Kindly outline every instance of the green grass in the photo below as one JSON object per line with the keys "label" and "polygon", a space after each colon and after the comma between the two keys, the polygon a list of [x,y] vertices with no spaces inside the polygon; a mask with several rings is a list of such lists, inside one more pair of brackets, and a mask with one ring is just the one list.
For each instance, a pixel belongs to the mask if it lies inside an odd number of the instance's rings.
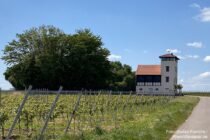
{"label": "green grass", "polygon": [[198,96],[210,96],[210,92],[188,92],[184,93],[184,95]]}
{"label": "green grass", "polygon": [[[102,95],[86,96],[82,96],[79,107],[77,111],[75,119],[72,123],[68,133],[70,135],[63,136],[68,117],[67,115],[72,112],[72,110],[78,97],[77,95],[61,95],[54,111],[54,114],[57,114],[54,121],[50,119],[45,135],[45,139],[56,139],[60,138],[63,140],[75,139],[76,140],[83,139],[88,140],[93,139],[97,140],[108,139],[114,140],[115,139],[158,139],[162,140],[167,139],[172,135],[170,133],[166,133],[166,130],[175,130],[187,117],[198,101],[198,98],[188,96],[175,98],[166,96],[142,96],[114,95],[110,96],[100,94]],[[14,131],[13,132],[13,136],[17,136],[21,139],[36,139],[44,122],[45,112],[49,112],[50,107],[56,95],[36,95],[29,97],[23,109],[20,119],[21,121],[17,123]],[[7,134],[16,113],[18,106],[23,98],[23,94],[3,94],[2,97],[0,112],[4,112],[9,116],[9,120],[5,124],[5,134]],[[27,112],[34,117],[31,122],[26,119]],[[28,121],[30,129],[26,131],[26,125]]]}
{"label": "green grass", "polygon": [[[173,97],[165,96],[153,96],[121,95],[115,95],[102,94],[98,95],[85,95],[81,97],[80,104],[77,111],[75,116],[71,124],[68,134],[75,135],[70,138],[73,139],[81,138],[79,134],[83,133],[88,134],[93,131],[93,133],[98,135],[102,135],[108,131],[111,131],[121,127],[121,125],[128,124],[137,120],[142,119],[146,117],[152,112],[158,109],[164,105],[169,103],[170,100],[173,100]],[[27,139],[36,139],[39,135],[40,131],[44,124],[44,121],[50,109],[52,102],[54,101],[55,95],[33,95],[28,97],[28,99],[24,107],[20,117],[20,121],[18,121],[13,132],[13,136],[20,137],[18,138],[22,140]],[[53,113],[55,119],[50,119],[48,126],[44,135],[45,139],[58,139],[64,135],[64,131],[66,127],[68,120],[75,104],[78,98],[78,95],[61,95],[56,105],[56,107]],[[7,119],[4,126],[5,130],[5,135],[7,134],[16,114],[16,111],[24,96],[23,94],[17,93],[12,94],[2,94],[1,99],[0,112],[5,113],[8,117],[8,121]],[[1,132],[0,135],[1,138]]]}
{"label": "green grass", "polygon": [[98,140],[131,140],[129,139],[136,140],[168,140],[171,136],[172,134],[167,132],[169,131],[173,131],[177,129],[187,118],[191,113],[192,110],[199,100],[199,98],[195,97],[190,97],[184,96],[186,97],[179,97],[173,100],[172,100],[164,106],[160,107],[149,114],[146,115],[139,118],[132,122],[124,123],[120,128],[109,131],[106,131],[100,128],[96,128],[93,132],[83,134],[79,136],[65,136],[61,139],[63,140],[72,139],[77,139]]}

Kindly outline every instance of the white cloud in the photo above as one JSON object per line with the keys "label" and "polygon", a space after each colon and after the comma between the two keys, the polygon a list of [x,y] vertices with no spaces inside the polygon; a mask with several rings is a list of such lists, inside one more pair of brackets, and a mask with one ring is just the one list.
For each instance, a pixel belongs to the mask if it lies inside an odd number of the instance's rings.
{"label": "white cloud", "polygon": [[122,57],[119,55],[112,54],[108,56],[108,59],[111,61],[117,61],[121,60]]}
{"label": "white cloud", "polygon": [[197,48],[202,48],[203,46],[202,42],[193,42],[185,44],[190,47]]}
{"label": "white cloud", "polygon": [[194,3],[190,5],[190,7],[199,9],[199,14],[195,17],[193,18],[199,20],[202,22],[210,22],[210,7],[203,7],[203,8],[199,5],[195,3]]}
{"label": "white cloud", "polygon": [[200,21],[205,22],[210,22],[210,8],[208,7],[204,8],[203,8],[200,10],[200,14],[197,16]]}
{"label": "white cloud", "polygon": [[179,53],[181,52],[176,49],[166,49],[167,52],[177,54],[175,53]]}
{"label": "white cloud", "polygon": [[192,82],[187,82],[183,84],[184,90],[187,91],[209,91],[210,90],[209,86],[210,88],[210,83],[206,82],[199,81],[196,81]]}
{"label": "white cloud", "polygon": [[210,78],[208,78],[210,73],[210,72],[205,72],[203,73],[202,73],[196,76],[187,78],[182,84],[183,84],[184,90],[188,90],[193,91],[191,90],[195,91],[199,91],[210,90],[210,81],[209,83]]}
{"label": "white cloud", "polygon": [[205,62],[210,62],[210,56],[206,56],[204,59]]}
{"label": "white cloud", "polygon": [[201,6],[199,4],[195,3],[194,3],[190,5],[190,7],[195,8],[201,8]]}
{"label": "white cloud", "polygon": [[201,56],[197,55],[186,55],[184,56],[178,56],[178,58],[183,59],[197,59]]}
{"label": "white cloud", "polygon": [[186,58],[189,58],[196,59],[200,57],[197,55],[186,55]]}
{"label": "white cloud", "polygon": [[202,73],[198,76],[196,76],[200,79],[204,79],[210,77],[210,72],[206,72]]}
{"label": "white cloud", "polygon": [[180,79],[179,81],[180,83],[184,83],[184,79]]}

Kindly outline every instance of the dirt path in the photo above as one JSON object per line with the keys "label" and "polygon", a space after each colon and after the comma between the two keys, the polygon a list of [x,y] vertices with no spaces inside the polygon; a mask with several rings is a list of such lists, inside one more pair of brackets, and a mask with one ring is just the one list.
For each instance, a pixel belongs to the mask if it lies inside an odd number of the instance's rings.
{"label": "dirt path", "polygon": [[190,139],[197,140],[210,140],[210,97],[200,97],[200,101],[193,111],[189,118],[182,124],[172,137],[171,140],[192,140]]}

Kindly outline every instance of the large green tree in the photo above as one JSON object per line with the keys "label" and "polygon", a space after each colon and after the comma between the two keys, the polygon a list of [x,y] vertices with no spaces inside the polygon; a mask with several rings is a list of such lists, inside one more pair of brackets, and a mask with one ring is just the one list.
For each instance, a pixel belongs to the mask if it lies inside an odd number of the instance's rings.
{"label": "large green tree", "polygon": [[12,41],[5,47],[4,52],[4,56],[1,58],[9,65],[5,73],[5,78],[17,89],[23,89],[31,85],[35,88],[42,88],[57,89],[59,85],[63,85],[65,89],[94,89],[107,88],[109,83],[108,82],[110,78],[111,71],[110,70],[111,67],[107,57],[109,55],[109,51],[102,47],[103,44],[100,36],[93,35],[90,30],[79,30],[74,34],[70,35],[65,33],[59,29],[52,26],[41,26],[41,27],[28,30],[21,34],[17,34],[17,39]]}
{"label": "large green tree", "polygon": [[111,65],[111,70],[112,74],[111,75],[112,77],[109,83],[110,84],[110,88],[113,90],[124,90],[126,91],[133,90],[131,91],[135,90],[135,74],[132,70],[130,66],[125,64],[123,65],[121,62],[117,61],[116,62],[112,62],[110,63]]}
{"label": "large green tree", "polygon": [[135,90],[135,75],[130,66],[121,64],[120,62],[112,62],[108,61],[109,51],[105,48],[102,47],[103,45],[101,37],[93,34],[90,30],[86,29],[82,30],[78,30],[75,34],[66,34],[59,29],[52,26],[41,26],[38,28],[32,28],[21,34],[17,34],[16,40],[12,40],[4,49],[4,56],[1,58],[7,63],[8,67],[5,73],[5,78],[17,89],[23,89],[31,85],[35,88],[42,88],[57,89],[61,84],[66,89],[101,89],[124,90]]}

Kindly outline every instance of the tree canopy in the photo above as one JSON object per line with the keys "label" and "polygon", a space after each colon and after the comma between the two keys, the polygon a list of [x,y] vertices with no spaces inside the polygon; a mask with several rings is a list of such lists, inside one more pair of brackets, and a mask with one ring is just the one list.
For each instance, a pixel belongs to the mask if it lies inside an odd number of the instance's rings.
{"label": "tree canopy", "polygon": [[112,74],[111,73],[112,78],[111,78],[112,80],[110,81],[110,85],[109,87],[113,90],[135,90],[135,74],[136,73],[132,72],[132,68],[128,65],[124,64],[123,66],[121,63],[122,62],[117,61],[115,62],[110,62],[111,66],[111,70]]}
{"label": "tree canopy", "polygon": [[120,89],[131,90],[131,84],[135,83],[134,76],[129,65],[123,65],[119,62],[111,62],[107,59],[110,53],[107,49],[102,47],[103,43],[101,37],[93,34],[90,30],[86,29],[82,30],[78,30],[75,34],[66,34],[61,30],[53,26],[44,26],[44,25],[37,28],[32,28],[21,34],[16,34],[16,40],[13,40],[6,45],[4,51],[4,55],[2,58],[8,66],[7,70],[4,74],[6,79],[17,89],[23,89],[31,85],[35,88],[42,88],[57,89],[61,84],[66,89]]}

